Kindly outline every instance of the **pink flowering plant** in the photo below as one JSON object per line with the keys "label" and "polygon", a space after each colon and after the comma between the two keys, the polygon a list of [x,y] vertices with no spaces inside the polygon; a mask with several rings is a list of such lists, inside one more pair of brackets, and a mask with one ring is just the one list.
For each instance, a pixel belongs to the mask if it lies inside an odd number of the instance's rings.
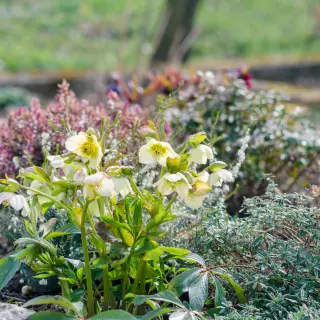
{"label": "pink flowering plant", "polygon": [[[41,165],[45,157],[45,153],[54,154],[65,150],[66,133],[69,129],[75,132],[86,131],[90,126],[96,130],[100,128],[102,119],[106,120],[104,123],[105,129],[114,121],[113,132],[113,139],[121,139],[131,134],[135,127],[138,120],[143,120],[142,110],[136,105],[132,105],[120,99],[116,93],[110,92],[107,97],[107,103],[105,107],[101,104],[92,107],[86,100],[79,100],[76,96],[74,92],[70,90],[68,83],[64,80],[58,87],[58,93],[55,99],[45,109],[41,108],[40,102],[37,98],[32,99],[30,107],[20,107],[10,113],[7,121],[3,123],[0,129],[0,176],[3,177],[6,175],[14,177],[18,172],[20,168],[23,168],[30,164],[37,165]],[[121,122],[114,122],[120,113],[125,120]],[[126,148],[125,143],[123,143],[124,151]]]}
{"label": "pink flowering plant", "polygon": [[[165,246],[161,241],[165,233],[162,226],[175,220],[176,216],[171,209],[174,202],[180,201],[193,210],[200,208],[208,193],[215,187],[232,178],[226,163],[214,159],[212,148],[205,143],[206,135],[200,132],[192,136],[175,150],[167,140],[163,124],[159,130],[151,120],[139,131],[147,141],[137,151],[126,155],[117,154],[110,156],[107,141],[111,129],[105,130],[103,119],[99,130],[69,131],[65,139],[64,152],[52,155],[46,153],[43,166],[31,166],[21,170],[16,180],[8,177],[1,180],[0,202],[21,211],[28,235],[16,241],[17,250],[0,263],[0,269],[11,265],[11,270],[16,270],[21,262],[30,266],[40,280],[56,276],[61,287],[62,296],[42,296],[31,300],[24,305],[55,304],[63,308],[70,319],[133,319],[144,314],[143,319],[154,319],[168,313],[171,319],[206,319],[205,302],[211,299],[209,287],[215,287],[214,305],[218,308],[224,291],[218,278],[229,281],[234,288],[240,301],[245,304],[245,298],[240,286],[225,272],[208,268],[201,257],[185,249]],[[55,239],[70,236],[75,233],[81,233],[83,259],[76,260],[63,257]],[[134,177],[141,166],[153,166],[158,173],[158,179],[151,189],[139,189]],[[41,216],[51,207],[55,207],[69,222],[58,230],[51,225],[41,223]],[[36,319],[64,319],[62,313],[44,312],[30,317]],[[178,299],[183,292],[189,292],[189,302]],[[191,269],[186,268],[187,263],[195,264]]]}

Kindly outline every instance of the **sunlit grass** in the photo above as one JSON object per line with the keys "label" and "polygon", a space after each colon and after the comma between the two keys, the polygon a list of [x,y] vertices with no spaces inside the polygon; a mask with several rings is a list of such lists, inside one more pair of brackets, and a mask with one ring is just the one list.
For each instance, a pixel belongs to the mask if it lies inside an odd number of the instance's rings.
{"label": "sunlit grass", "polygon": [[[0,4],[0,70],[8,71],[55,70],[109,70],[117,68],[126,69],[135,67],[138,61],[147,64],[156,29],[159,24],[164,23],[162,14],[164,0],[67,0],[2,0]],[[316,21],[314,11],[317,0],[244,0],[240,1],[236,0],[203,0],[195,23],[199,34],[193,46],[192,61],[215,58],[219,59],[271,55],[275,54],[308,56],[316,52],[320,52],[320,41],[316,33]]]}

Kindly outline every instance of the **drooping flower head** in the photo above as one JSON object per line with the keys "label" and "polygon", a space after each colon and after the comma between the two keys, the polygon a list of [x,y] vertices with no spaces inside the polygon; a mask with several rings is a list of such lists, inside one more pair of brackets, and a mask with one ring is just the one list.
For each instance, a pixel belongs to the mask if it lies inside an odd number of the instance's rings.
{"label": "drooping flower head", "polygon": [[185,198],[188,194],[190,188],[191,190],[191,186],[189,183],[187,179],[182,173],[178,172],[179,173],[170,174],[172,173],[166,173],[158,182],[153,185],[156,187],[158,187],[158,191],[163,195],[169,195],[175,191],[176,191],[178,195],[182,198]]}
{"label": "drooping flower head", "polygon": [[112,180],[106,173],[102,172],[98,172],[85,178],[84,181],[84,197],[87,198],[93,198],[98,196],[102,196],[111,197],[115,195],[114,184]]}
{"label": "drooping flower head", "polygon": [[23,209],[28,213],[30,212],[30,209],[28,204],[24,196],[23,195],[19,195],[11,192],[3,192],[1,193],[0,194],[0,204],[4,205],[5,204],[10,205],[14,210],[19,211]]}

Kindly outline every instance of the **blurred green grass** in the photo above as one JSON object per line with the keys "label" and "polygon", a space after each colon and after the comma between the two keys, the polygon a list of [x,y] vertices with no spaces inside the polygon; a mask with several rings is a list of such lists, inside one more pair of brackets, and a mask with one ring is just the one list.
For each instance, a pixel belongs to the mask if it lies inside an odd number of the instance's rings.
{"label": "blurred green grass", "polygon": [[[16,72],[20,71],[65,70],[95,70],[130,69],[135,67],[138,61],[147,63],[155,32],[159,24],[164,23],[162,13],[164,0],[0,0],[0,70]],[[191,60],[195,62],[204,59],[250,57],[272,55],[296,56],[308,58],[312,54],[320,53],[320,37],[316,30],[315,8],[320,5],[318,0],[203,0],[196,19],[196,25],[199,35],[193,45]]]}

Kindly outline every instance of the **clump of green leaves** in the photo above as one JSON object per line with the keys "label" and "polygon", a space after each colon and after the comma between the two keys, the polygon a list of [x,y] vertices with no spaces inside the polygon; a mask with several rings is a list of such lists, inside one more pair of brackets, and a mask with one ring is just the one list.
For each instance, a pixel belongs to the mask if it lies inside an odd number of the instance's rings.
{"label": "clump of green leaves", "polygon": [[[196,226],[188,230],[183,243],[189,242],[190,249],[203,255],[210,266],[223,268],[228,270],[243,288],[249,301],[249,305],[243,306],[243,310],[235,310],[230,303],[226,303],[220,311],[221,319],[317,319],[319,315],[318,309],[320,301],[319,296],[320,285],[318,280],[320,264],[319,247],[320,249],[319,208],[313,206],[313,199],[305,195],[297,193],[289,194],[281,194],[272,180],[268,180],[269,184],[266,193],[262,196],[246,199],[242,208],[243,218],[228,216],[223,200],[212,209],[204,208],[199,209],[204,217]],[[228,299],[232,302],[234,298],[234,294],[230,292]]]}

